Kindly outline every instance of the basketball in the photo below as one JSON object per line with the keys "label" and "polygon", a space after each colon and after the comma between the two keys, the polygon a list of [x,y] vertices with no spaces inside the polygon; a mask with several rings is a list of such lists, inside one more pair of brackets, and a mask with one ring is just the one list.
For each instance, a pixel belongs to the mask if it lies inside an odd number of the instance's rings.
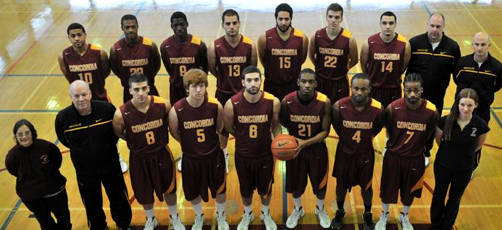
{"label": "basketball", "polygon": [[271,145],[271,149],[274,156],[280,160],[286,161],[291,159],[294,158],[297,151],[298,144],[295,137],[285,134],[280,134],[274,138]]}

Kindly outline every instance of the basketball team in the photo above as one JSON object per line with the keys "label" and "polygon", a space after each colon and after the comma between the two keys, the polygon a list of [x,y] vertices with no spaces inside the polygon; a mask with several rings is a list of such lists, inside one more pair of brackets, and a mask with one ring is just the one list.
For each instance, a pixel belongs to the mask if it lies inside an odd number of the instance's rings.
{"label": "basketball team", "polygon": [[[294,207],[285,224],[287,228],[295,228],[305,212],[302,206],[302,198],[309,180],[317,200],[314,212],[322,228],[344,229],[344,205],[346,194],[355,186],[360,186],[364,204],[363,229],[386,229],[390,204],[403,203],[398,222],[404,230],[413,229],[408,213],[415,197],[420,198],[425,170],[428,166],[434,139],[439,146],[433,166],[435,183],[430,212],[431,222],[430,229],[452,229],[459,210],[460,200],[479,162],[481,150],[489,130],[490,108],[495,94],[502,86],[502,64],[489,54],[490,36],[483,32],[476,33],[472,41],[473,53],[461,57],[458,43],[444,34],[445,18],[441,13],[432,13],[427,21],[427,31],[408,40],[396,32],[397,16],[389,10],[380,15],[380,31],[364,41],[359,55],[355,38],[342,26],[343,8],[337,3],[330,4],[325,13],[327,26],[316,31],[310,39],[301,31],[292,27],[293,9],[285,2],[275,8],[276,25],[260,36],[257,44],[239,32],[240,22],[238,12],[229,8],[222,13],[221,24],[226,33],[207,46],[199,37],[188,33],[188,20],[183,12],[174,12],[170,19],[173,34],[158,46],[149,38],[138,35],[139,22],[134,15],[125,15],[120,19],[123,37],[112,46],[108,54],[100,47],[86,42],[86,30],[81,24],[73,23],[68,26],[67,33],[71,45],[62,52],[58,59],[60,69],[70,84],[69,89],[72,104],[59,112],[54,123],[58,140],[69,148],[89,229],[107,229],[106,216],[103,210],[102,185],[109,199],[111,216],[119,229],[129,229],[132,214],[127,188],[122,174],[128,167],[121,162],[117,147],[118,138],[124,139],[130,151],[129,166],[131,184],[135,199],[142,205],[146,216],[145,230],[154,229],[159,225],[154,214],[154,193],[160,201],[166,200],[174,230],[186,229],[177,212],[176,166],[169,146],[169,134],[181,144],[182,157],[179,164],[185,200],[190,201],[195,214],[192,230],[201,230],[204,222],[202,203],[211,197],[216,200],[217,230],[229,230],[225,209],[228,163],[227,143],[230,133],[235,139],[235,163],[244,212],[236,229],[247,230],[255,216],[252,211],[252,199],[255,189],[262,201],[260,216],[267,230],[278,229],[269,212],[276,161],[270,149],[272,138],[284,132],[295,137],[298,146],[292,159],[286,161],[286,191],[292,195]],[[29,120],[21,119],[13,127],[16,143],[6,156],[6,168],[16,178],[16,192],[28,209],[34,213],[42,229],[71,229],[65,178],[59,171],[62,161],[61,151],[52,143],[38,138],[35,127]],[[382,211],[375,225],[371,212],[372,206],[375,151],[372,140],[385,127],[387,134],[380,184]],[[325,140],[332,125],[338,136],[332,176],[336,178],[336,201],[338,208],[332,221],[324,208],[329,168],[328,151]],[[117,109],[112,105],[105,88],[105,80],[111,71],[120,79],[123,89],[123,105]],[[154,83],[162,62],[170,76],[169,101],[161,98]],[[441,116],[445,94],[451,74],[456,85],[455,99],[449,114]],[[215,96],[207,94],[208,72],[216,77],[217,83]],[[348,78],[348,71],[359,62],[363,71]],[[315,69],[301,68],[307,57],[314,63]],[[257,66],[258,58],[263,66],[264,74]]]}

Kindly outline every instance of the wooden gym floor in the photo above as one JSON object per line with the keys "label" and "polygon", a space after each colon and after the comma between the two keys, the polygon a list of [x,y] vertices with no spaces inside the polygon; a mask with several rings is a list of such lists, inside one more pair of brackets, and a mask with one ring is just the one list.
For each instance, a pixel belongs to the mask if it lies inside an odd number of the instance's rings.
{"label": "wooden gym floor", "polygon": [[[120,17],[125,14],[135,14],[139,19],[139,34],[149,37],[158,44],[172,34],[168,17],[176,10],[185,11],[189,22],[189,32],[199,36],[207,45],[223,34],[220,24],[221,12],[227,8],[237,9],[241,18],[241,32],[254,40],[267,29],[274,26],[273,10],[280,1],[270,1],[256,0],[249,3],[225,0],[185,1],[177,0],[165,1],[155,0],[151,1],[75,0],[44,1],[38,0],[0,0],[0,26],[4,31],[0,39],[0,127],[0,135],[5,137],[0,143],[0,229],[37,229],[38,225],[15,193],[15,178],[5,170],[4,159],[7,152],[14,144],[12,128],[17,119],[26,118],[34,123],[41,138],[58,143],[52,124],[58,111],[71,103],[68,94],[68,84],[62,76],[57,64],[57,57],[64,48],[70,45],[66,35],[66,26],[73,22],[79,22],[85,26],[88,34],[87,42],[101,45],[106,51],[121,36]],[[409,38],[425,31],[428,15],[435,11],[444,12],[446,19],[446,34],[458,42],[464,55],[470,54],[472,36],[479,31],[487,31],[492,37],[491,55],[502,60],[502,3],[498,1],[422,1],[400,0],[374,2],[370,0],[356,0],[341,3],[345,9],[343,26],[352,32],[360,45],[368,36],[379,31],[378,18],[383,11],[392,10],[398,15],[397,31]],[[460,211],[456,224],[457,229],[500,229],[499,221],[502,217],[502,150],[500,138],[502,125],[502,95],[498,93],[492,109],[491,129],[483,153],[481,164],[463,197]],[[289,1],[294,9],[293,26],[303,31],[310,37],[315,30],[325,26],[324,13],[329,2],[322,3],[299,1]],[[76,185],[75,174],[69,155],[64,153],[61,171],[68,179],[67,187],[72,221],[74,229],[87,229],[85,213]],[[271,209],[274,220],[281,225],[292,209],[293,203],[289,196],[286,200],[283,190],[285,165],[281,162],[277,162]],[[233,142],[229,141],[231,155],[227,189],[228,199],[226,209],[230,225],[237,225],[243,212],[233,160]],[[432,168],[428,167],[426,174],[426,184],[421,199],[416,199],[410,211],[411,222],[419,229],[424,229],[429,220],[430,195],[434,185]],[[345,219],[349,229],[359,229],[363,207],[359,187],[347,195],[345,208],[348,214]],[[306,215],[301,222],[305,228],[318,224],[313,211],[316,201],[309,187],[303,199]],[[180,216],[187,226],[193,224],[193,212],[188,201],[184,200],[180,176],[178,172],[178,201]],[[382,158],[378,154],[375,164],[373,210],[375,222],[380,215],[381,203],[378,196]],[[106,86],[115,106],[120,106],[122,89],[116,76],[110,75]],[[335,180],[330,176],[326,201],[326,209],[332,218],[336,209],[334,198]],[[156,202],[155,214],[161,225],[169,226],[168,210],[165,203]],[[162,97],[168,97],[168,77],[162,65],[156,84]],[[133,216],[132,225],[144,225],[145,218],[141,206],[132,199]],[[215,227],[215,205],[213,200],[204,205],[207,226]],[[337,139],[333,129],[327,141],[332,165]],[[452,81],[446,96],[445,107],[451,106],[455,87]],[[396,223],[400,207],[392,206],[390,222]],[[120,153],[127,160],[129,155],[125,142],[119,141]],[[383,131],[376,139],[376,150],[382,150],[384,143]],[[172,140],[170,146],[176,158],[180,156],[179,145]],[[105,206],[109,226],[116,227],[109,215],[108,203],[105,198]],[[210,76],[209,94],[214,95],[215,80]],[[259,213],[259,198],[255,196],[253,207],[255,214]],[[132,198],[128,172],[124,175]],[[360,71],[359,65],[351,69],[351,73]],[[59,143],[62,152],[67,153],[66,148]],[[303,67],[313,67],[308,60]],[[262,225],[257,217],[253,224]]]}

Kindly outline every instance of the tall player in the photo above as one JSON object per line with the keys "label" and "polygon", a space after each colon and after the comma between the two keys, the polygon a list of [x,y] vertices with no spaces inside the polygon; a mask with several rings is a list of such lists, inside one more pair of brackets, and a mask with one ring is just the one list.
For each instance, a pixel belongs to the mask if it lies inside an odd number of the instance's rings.
{"label": "tall player", "polygon": [[148,79],[150,90],[150,95],[159,95],[155,85],[155,77],[160,68],[160,56],[156,44],[150,39],[146,37],[138,35],[138,24],[137,19],[134,15],[126,14],[121,19],[121,28],[124,33],[124,37],[115,43],[110,49],[110,66],[112,70],[119,78],[124,89],[123,92],[123,102],[125,103],[132,98],[129,89],[128,81],[131,75],[135,73],[143,73]]}
{"label": "tall player", "polygon": [[410,59],[411,53],[410,45],[405,37],[395,32],[397,21],[396,15],[393,12],[387,11],[380,16],[380,27],[381,31],[369,37],[367,41],[363,43],[360,56],[361,60],[361,65],[363,72],[369,74],[370,79],[372,84],[371,97],[378,100],[385,107],[393,101],[401,97],[402,93],[401,86],[401,74],[405,71]]}
{"label": "tall player", "polygon": [[232,97],[225,105],[224,110],[224,119],[225,127],[235,138],[235,164],[240,185],[240,191],[244,207],[244,214],[237,228],[239,230],[247,230],[249,225],[254,218],[252,211],[252,196],[256,188],[261,199],[262,206],[261,218],[264,222],[267,230],[276,230],[277,227],[269,212],[273,180],[274,168],[274,160],[270,149],[271,141],[271,132],[275,136],[281,132],[279,121],[280,104],[279,100],[272,95],[260,90],[262,80],[260,70],[255,66],[247,66],[242,73],[242,83],[245,89]]}
{"label": "tall player", "polygon": [[374,165],[374,158],[373,138],[380,132],[384,122],[383,115],[383,107],[378,101],[369,97],[371,90],[371,86],[369,76],[364,73],[358,73],[353,76],[351,80],[351,96],[345,97],[336,102],[333,106],[333,126],[340,138],[337,147],[333,171],[333,176],[337,178],[336,193],[336,197],[338,209],[331,223],[331,229],[338,230],[342,229],[343,225],[343,219],[345,214],[344,205],[346,193],[354,186],[360,186],[364,204],[363,225],[363,230],[369,230],[374,228],[371,211],[373,192],[372,186]]}
{"label": "tall player", "polygon": [[314,63],[315,67],[318,85],[317,90],[327,95],[330,100],[334,102],[349,95],[349,86],[347,76],[347,71],[358,63],[357,42],[350,32],[341,26],[343,19],[343,7],[337,3],[331,3],[326,10],[326,16],[327,26],[317,31],[311,38],[309,48],[309,58]]}
{"label": "tall player", "polygon": [[427,139],[433,134],[438,118],[438,114],[434,104],[420,97],[423,91],[422,84],[422,79],[419,74],[413,73],[408,73],[404,80],[404,89],[405,97],[392,102],[385,110],[386,116],[385,124],[388,138],[384,154],[381,179],[380,195],[383,210],[379,220],[374,228],[378,230],[385,229],[389,213],[389,204],[397,202],[398,192],[400,195],[403,206],[399,218],[403,230],[411,230],[413,229],[408,216],[408,212],[415,196],[420,198],[422,189],[424,172],[425,172],[425,159],[424,155]]}
{"label": "tall player", "polygon": [[128,79],[129,91],[133,98],[125,103],[115,113],[113,120],[113,125],[115,133],[126,141],[131,152],[130,157],[130,173],[131,183],[136,199],[144,208],[147,219],[145,225],[145,230],[154,230],[158,223],[154,215],[154,192],[160,201],[166,200],[173,226],[175,230],[185,230],[177,213],[176,182],[176,177],[174,168],[172,155],[167,145],[169,140],[168,127],[168,113],[171,107],[169,103],[160,97],[148,95],[150,88],[148,82],[148,78],[142,73],[135,73]]}
{"label": "tall player", "polygon": [[219,135],[224,127],[223,118],[223,108],[214,97],[207,96],[206,89],[208,85],[207,74],[203,71],[199,69],[191,69],[183,75],[183,83],[189,95],[175,103],[169,114],[169,125],[172,136],[180,142],[183,154],[182,169],[183,188],[186,200],[190,201],[196,214],[192,230],[202,230],[204,216],[203,218],[201,199],[208,202],[208,188],[216,199],[217,207],[217,212],[218,230],[228,230],[229,226],[226,220],[224,211],[226,196],[226,185],[225,162],[224,155],[220,147],[219,139]]}
{"label": "tall player", "polygon": [[[225,35],[215,40],[213,45],[209,47],[208,56],[209,70],[217,79],[217,87],[215,95],[219,102],[223,105],[234,95],[241,91],[243,87],[241,78],[242,70],[249,65],[257,66],[257,57],[256,48],[253,41],[239,32],[240,26],[239,14],[234,9],[226,9],[222,15],[222,26],[225,32]],[[228,133],[224,130],[220,144],[225,154],[226,164],[228,173],[228,150],[227,152]]]}
{"label": "tall player", "polygon": [[170,88],[169,86],[170,103],[173,104],[179,100],[187,96],[185,87],[183,85],[183,75],[189,70],[193,68],[199,68],[207,73],[208,68],[207,63],[207,50],[206,45],[202,42],[200,38],[187,32],[188,25],[189,25],[185,14],[178,11],[172,14],[170,20],[172,29],[174,34],[162,42],[160,50],[163,63],[170,77]]}
{"label": "tall player", "polygon": [[291,229],[296,227],[300,218],[304,215],[301,198],[307,185],[308,178],[310,178],[312,189],[317,198],[317,203],[314,211],[319,220],[320,224],[323,228],[329,228],[330,224],[330,218],[324,210],[324,201],[326,193],[328,174],[328,154],[325,139],[329,132],[331,113],[331,104],[329,99],[323,94],[315,90],[317,85],[316,76],[315,72],[311,68],[301,70],[297,85],[298,84],[299,90],[290,93],[282,100],[280,117],[282,125],[287,127],[289,134],[295,136],[298,142],[298,146],[299,152],[295,158],[286,162],[286,191],[292,194],[295,206],[293,211],[287,220],[286,226]]}
{"label": "tall player", "polygon": [[308,50],[308,37],[299,30],[291,26],[293,14],[292,8],[286,3],[282,3],[277,6],[275,10],[276,27],[270,29],[260,36],[258,42],[258,54],[265,71],[265,75],[264,90],[271,93],[280,100],[289,93],[298,89],[297,80],[303,64],[306,58]]}

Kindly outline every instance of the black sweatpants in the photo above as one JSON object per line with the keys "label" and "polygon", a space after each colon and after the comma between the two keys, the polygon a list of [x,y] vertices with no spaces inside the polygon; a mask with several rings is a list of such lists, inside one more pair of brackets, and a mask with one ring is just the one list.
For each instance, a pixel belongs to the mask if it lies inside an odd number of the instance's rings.
{"label": "black sweatpants", "polygon": [[[435,186],[432,200],[430,213],[431,217],[431,229],[446,229],[450,230],[453,226],[455,222],[459,209],[461,198],[470,180],[472,172],[472,169],[464,170],[452,170],[440,165],[439,163],[435,162],[434,167]],[[448,201],[445,206],[445,200],[448,189],[450,185]]]}
{"label": "black sweatpants", "polygon": [[[441,117],[444,103],[445,90],[441,92],[436,92],[432,90],[431,94],[427,95],[426,93],[422,94],[422,98],[424,98],[428,100],[435,105],[438,113],[438,117],[440,118]],[[433,147],[433,143],[435,138],[435,134],[430,136],[426,143],[426,150],[424,154],[427,158],[431,156],[430,151]]]}
{"label": "black sweatpants", "polygon": [[78,185],[81,197],[86,210],[87,219],[90,230],[101,229],[99,230],[105,229],[107,225],[106,221],[106,217],[102,207],[103,205],[101,184],[103,184],[108,198],[110,202],[110,207],[111,215],[117,226],[123,228],[127,228],[130,224],[132,216],[132,213],[130,205],[128,201],[128,194],[122,173],[119,171],[112,173],[99,175],[85,176],[77,176]]}
{"label": "black sweatpants", "polygon": [[[35,199],[36,200],[22,201],[25,205],[30,211],[34,213],[36,218],[39,223],[42,230],[51,230],[55,229],[60,230],[69,230],[72,226],[70,220],[70,213],[68,207],[68,199],[67,194],[65,188],[61,192],[56,195],[51,197]],[[56,217],[58,223],[52,218],[51,213]]]}

